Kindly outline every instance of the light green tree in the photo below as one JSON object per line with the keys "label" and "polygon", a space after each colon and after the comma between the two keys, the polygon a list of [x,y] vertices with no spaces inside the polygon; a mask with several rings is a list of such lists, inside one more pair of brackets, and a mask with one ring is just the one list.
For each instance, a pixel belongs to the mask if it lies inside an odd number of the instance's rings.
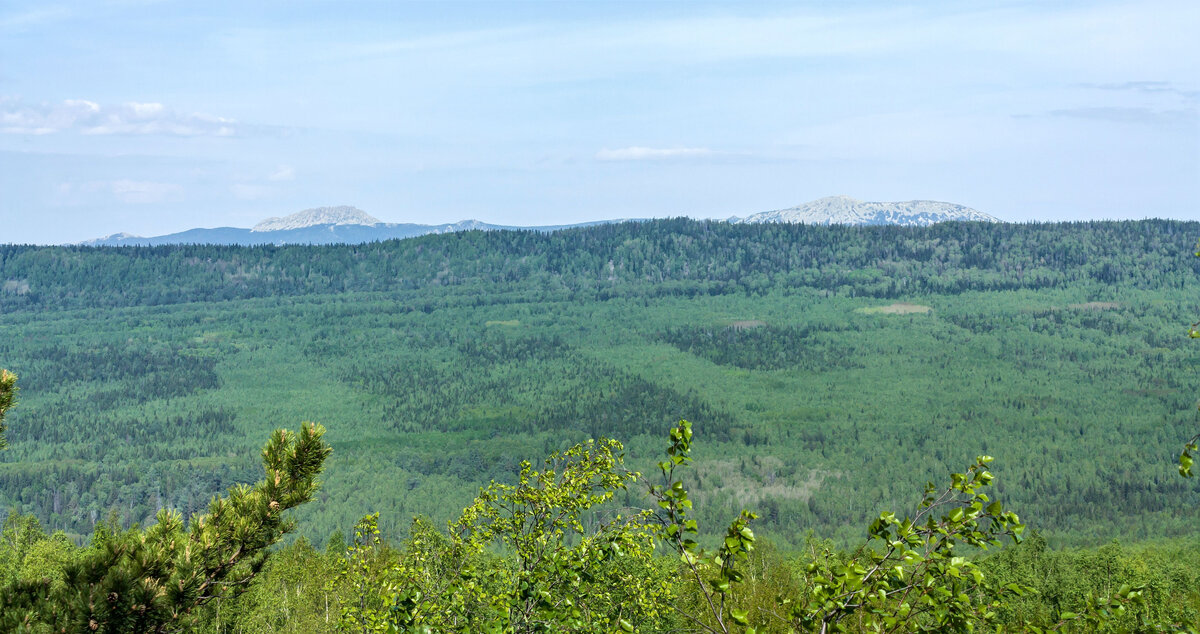
{"label": "light green tree", "polygon": [[17,391],[16,382],[17,376],[8,370],[0,369],[0,451],[7,447],[6,433],[7,427],[5,420],[5,416],[7,412],[15,403],[15,399]]}
{"label": "light green tree", "polygon": [[660,631],[670,619],[671,582],[669,566],[655,557],[654,528],[646,511],[623,513],[610,507],[616,495],[641,477],[623,467],[622,445],[614,440],[591,440],[550,456],[540,471],[524,461],[515,484],[490,483],[444,534],[420,519],[414,523],[409,540],[395,562],[386,565],[381,573],[377,559],[381,544],[374,516],[368,516],[357,525],[342,583],[351,588],[342,623],[345,630],[356,632],[608,632]]}

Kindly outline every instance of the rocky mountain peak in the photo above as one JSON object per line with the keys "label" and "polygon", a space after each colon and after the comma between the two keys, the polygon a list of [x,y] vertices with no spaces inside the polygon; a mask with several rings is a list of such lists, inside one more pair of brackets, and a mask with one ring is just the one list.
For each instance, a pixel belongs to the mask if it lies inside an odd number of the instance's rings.
{"label": "rocky mountain peak", "polygon": [[334,206],[311,208],[282,217],[274,217],[263,220],[252,228],[251,232],[259,232],[297,229],[320,225],[370,225],[382,224],[380,220],[371,216],[365,212],[352,206]]}
{"label": "rocky mountain peak", "polygon": [[884,225],[926,226],[944,221],[977,221],[998,222],[997,218],[965,206],[946,202],[922,200],[895,202],[864,202],[848,196],[840,195],[821,198],[792,208],[757,213],[733,222],[746,223],[783,222],[811,224]]}

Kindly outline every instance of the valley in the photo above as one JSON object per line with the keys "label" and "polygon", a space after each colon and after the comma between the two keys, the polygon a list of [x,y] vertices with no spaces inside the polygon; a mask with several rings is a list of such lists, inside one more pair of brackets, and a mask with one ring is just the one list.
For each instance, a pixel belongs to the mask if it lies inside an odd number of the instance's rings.
{"label": "valley", "polygon": [[1176,474],[1172,458],[1195,426],[1200,380],[1189,370],[1200,358],[1185,332],[1200,275],[1187,244],[1200,225],[1159,221],[1057,225],[951,224],[926,228],[739,225],[678,220],[600,226],[549,233],[470,232],[356,246],[294,247],[162,247],[128,250],[4,246],[0,277],[29,285],[2,295],[0,359],[21,378],[21,404],[10,414],[9,449],[0,460],[0,504],[33,514],[80,540],[112,512],[124,522],[146,523],[161,506],[193,512],[231,484],[256,479],[259,441],[272,429],[311,420],[325,424],[333,450],[317,501],[298,510],[299,533],[317,541],[347,530],[365,510],[378,510],[385,533],[402,534],[414,514],[449,520],[490,480],[510,481],[519,462],[599,435],[622,439],[635,468],[651,469],[665,429],[684,417],[697,427],[696,496],[704,523],[717,524],[750,501],[762,517],[760,529],[783,544],[799,545],[809,533],[850,544],[876,509],[913,504],[924,486],[983,452],[996,456],[997,493],[1056,546],[1193,535],[1197,492]]}

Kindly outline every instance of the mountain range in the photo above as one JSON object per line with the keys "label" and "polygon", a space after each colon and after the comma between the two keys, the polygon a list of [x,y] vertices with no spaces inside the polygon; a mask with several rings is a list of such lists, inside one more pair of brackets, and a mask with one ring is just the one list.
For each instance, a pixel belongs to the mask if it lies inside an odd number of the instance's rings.
{"label": "mountain range", "polygon": [[[471,220],[435,225],[384,222],[351,205],[307,209],[287,216],[265,219],[249,229],[232,227],[200,228],[154,237],[144,237],[121,233],[80,243],[86,246],[152,246],[172,244],[215,244],[256,245],[361,243],[471,230],[521,230],[548,231],[616,222],[621,220],[606,220],[568,225],[520,226],[497,225]],[[958,204],[923,200],[900,202],[864,202],[845,196],[831,196],[790,208],[752,214],[744,218],[732,217],[730,223],[764,223],[769,222],[821,224],[925,226],[945,221],[975,221],[998,222],[995,217]]]}
{"label": "mountain range", "polygon": [[939,222],[956,221],[971,221],[1000,222],[996,217],[958,204],[936,201],[918,200],[898,202],[865,202],[846,196],[829,196],[791,208],[757,213],[744,218],[730,218],[731,223],[758,223],[773,222],[817,224],[928,226]]}
{"label": "mountain range", "polygon": [[497,225],[471,220],[435,225],[383,222],[354,207],[348,206],[310,208],[284,217],[269,218],[248,229],[232,227],[198,228],[160,236],[146,237],[120,233],[79,243],[85,246],[153,246],[173,244],[200,244],[257,245],[362,243],[471,230],[522,230],[551,231],[573,227],[580,227],[619,221],[603,221],[566,225],[552,225],[528,227]]}

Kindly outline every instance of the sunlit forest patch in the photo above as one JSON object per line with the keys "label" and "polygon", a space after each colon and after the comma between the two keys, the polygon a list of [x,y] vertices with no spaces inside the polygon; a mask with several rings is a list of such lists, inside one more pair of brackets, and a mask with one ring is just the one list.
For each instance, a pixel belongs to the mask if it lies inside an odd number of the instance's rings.
{"label": "sunlit forest patch", "polygon": [[922,305],[903,302],[899,302],[883,306],[858,308],[858,312],[869,314],[924,314],[931,311],[933,307]]}

